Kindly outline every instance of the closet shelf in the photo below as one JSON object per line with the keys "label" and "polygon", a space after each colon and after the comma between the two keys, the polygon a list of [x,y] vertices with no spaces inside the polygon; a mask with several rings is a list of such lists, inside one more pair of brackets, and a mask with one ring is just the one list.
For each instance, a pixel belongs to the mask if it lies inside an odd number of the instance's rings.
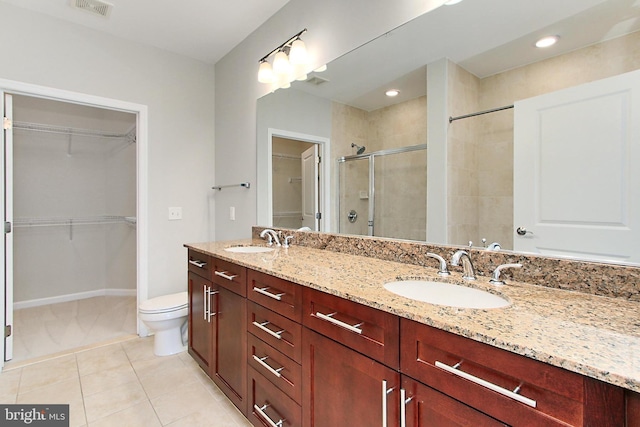
{"label": "closet shelf", "polygon": [[134,225],[136,224],[136,217],[114,216],[102,215],[104,216],[80,217],[37,217],[39,218],[28,217],[14,218],[13,224],[14,228],[40,227],[51,226],[64,226],[87,225],[123,223]]}
{"label": "closet shelf", "polygon": [[66,127],[26,122],[14,121],[12,125],[13,129],[40,132],[59,134],[74,136],[82,136],[113,139],[126,139],[131,142],[136,142],[136,128],[134,125],[131,130],[125,133],[118,133],[87,129]]}

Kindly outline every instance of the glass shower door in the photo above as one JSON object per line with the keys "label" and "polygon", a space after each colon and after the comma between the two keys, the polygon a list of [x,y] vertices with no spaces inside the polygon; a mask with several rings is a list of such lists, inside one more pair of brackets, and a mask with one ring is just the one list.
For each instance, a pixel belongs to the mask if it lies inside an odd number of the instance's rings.
{"label": "glass shower door", "polygon": [[374,157],[374,193],[375,197],[374,210],[374,236],[389,237],[412,240],[426,241],[426,209],[427,205],[426,194],[426,167],[427,159],[426,150],[415,150],[417,151],[398,152]]}
{"label": "glass shower door", "polygon": [[369,205],[370,189],[369,181],[370,171],[370,155],[362,158],[352,159],[345,161],[339,163],[339,233],[359,235],[371,235],[371,227],[369,227],[369,215],[370,209]]}

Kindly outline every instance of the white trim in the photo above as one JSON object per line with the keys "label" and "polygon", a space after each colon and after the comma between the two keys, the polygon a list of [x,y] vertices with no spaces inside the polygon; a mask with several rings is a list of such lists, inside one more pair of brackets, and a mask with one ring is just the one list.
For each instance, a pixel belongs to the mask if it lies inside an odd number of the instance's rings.
{"label": "white trim", "polygon": [[45,305],[54,304],[73,301],[103,296],[136,296],[137,292],[136,289],[101,289],[99,290],[89,291],[44,298],[22,301],[13,303],[13,309],[16,310],[41,306]]}
{"label": "white trim", "polygon": [[302,141],[319,145],[319,154],[321,158],[321,162],[320,166],[322,175],[322,179],[320,203],[320,211],[322,215],[320,222],[320,231],[326,232],[330,231],[331,207],[330,203],[331,199],[330,139],[329,138],[296,132],[271,128],[268,128],[267,159],[267,213],[269,220],[268,225],[273,225],[272,221],[273,215],[272,164],[272,145],[273,137],[279,137]]}
{"label": "white trim", "polygon": [[[70,91],[4,79],[0,79],[0,90],[14,94],[43,98],[133,113],[137,115],[137,137],[136,141],[137,157],[137,227],[137,305],[148,298],[148,109],[146,105]],[[138,319],[137,325],[138,335],[147,336],[149,332],[147,327]],[[4,276],[4,263],[0,263],[0,273]],[[0,368],[4,366],[4,360],[0,357]],[[4,202],[0,201],[3,210]]]}

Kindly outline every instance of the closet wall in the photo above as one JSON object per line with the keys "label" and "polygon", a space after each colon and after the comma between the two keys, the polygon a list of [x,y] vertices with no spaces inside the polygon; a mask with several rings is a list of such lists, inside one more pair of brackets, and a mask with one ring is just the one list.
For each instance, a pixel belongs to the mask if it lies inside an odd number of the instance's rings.
{"label": "closet wall", "polygon": [[[14,96],[14,301],[17,308],[45,303],[109,294],[135,294],[136,286],[136,180],[135,115],[90,107],[29,97]],[[123,135],[132,130],[131,137],[106,137],[84,136],[77,133],[55,133],[22,129],[30,124],[59,126]]]}

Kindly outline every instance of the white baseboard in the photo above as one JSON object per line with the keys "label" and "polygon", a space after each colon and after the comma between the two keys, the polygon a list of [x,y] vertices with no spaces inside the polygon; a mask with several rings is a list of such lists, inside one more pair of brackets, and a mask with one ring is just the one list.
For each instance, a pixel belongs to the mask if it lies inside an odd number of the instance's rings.
{"label": "white baseboard", "polygon": [[15,302],[14,301],[13,308],[15,310],[34,307],[51,304],[66,302],[84,299],[101,296],[136,296],[137,292],[136,289],[99,289],[101,290],[90,291],[44,298]]}

